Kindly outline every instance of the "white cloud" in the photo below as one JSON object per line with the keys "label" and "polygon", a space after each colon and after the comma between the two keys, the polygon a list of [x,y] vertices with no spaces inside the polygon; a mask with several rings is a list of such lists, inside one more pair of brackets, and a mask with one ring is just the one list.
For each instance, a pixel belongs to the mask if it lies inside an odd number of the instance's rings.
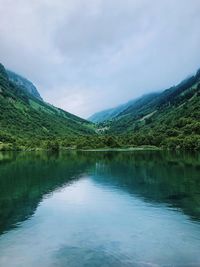
{"label": "white cloud", "polygon": [[86,117],[92,113],[105,108],[111,107],[150,91],[165,88],[176,83],[200,67],[200,56],[199,52],[200,42],[199,26],[200,22],[200,4],[199,0],[117,0],[36,0],[32,1],[22,0],[0,0],[0,61],[9,68],[27,77],[37,85],[42,96],[50,102],[78,115]]}

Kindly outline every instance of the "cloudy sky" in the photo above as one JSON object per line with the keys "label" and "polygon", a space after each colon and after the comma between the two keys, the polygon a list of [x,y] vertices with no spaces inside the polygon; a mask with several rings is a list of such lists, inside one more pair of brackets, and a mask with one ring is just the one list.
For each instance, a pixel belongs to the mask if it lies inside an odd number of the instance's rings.
{"label": "cloudy sky", "polygon": [[0,0],[0,62],[10,69],[28,78],[35,84],[46,101],[71,112],[86,118],[94,112],[120,104],[148,92],[164,89],[177,83],[197,70],[200,66],[200,0],[195,0]]}

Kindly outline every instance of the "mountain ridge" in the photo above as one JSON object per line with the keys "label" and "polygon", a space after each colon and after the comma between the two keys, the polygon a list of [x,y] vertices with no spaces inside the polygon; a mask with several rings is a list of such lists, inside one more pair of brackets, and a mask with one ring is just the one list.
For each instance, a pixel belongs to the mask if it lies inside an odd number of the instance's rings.
{"label": "mountain ridge", "polygon": [[35,97],[42,101],[43,101],[42,96],[41,98],[40,94],[34,84],[27,79],[20,75],[10,70],[6,69],[6,71],[8,75],[9,80],[17,85],[21,87],[22,91],[23,89],[26,93],[26,91]]}
{"label": "mountain ridge", "polygon": [[17,82],[16,83],[10,80],[4,65],[0,64],[0,143],[7,143],[23,145],[32,146],[44,141],[52,141],[58,138],[62,139],[73,138],[83,135],[92,135],[96,133],[93,128],[93,124],[79,117],[46,103],[42,100],[36,97],[29,92]]}
{"label": "mountain ridge", "polygon": [[124,104],[114,107],[115,108],[106,109],[102,111],[94,113],[93,115],[88,118],[88,120],[93,122],[96,123],[103,122],[107,120],[109,120],[113,118],[119,114],[125,109],[126,109],[127,106],[128,108],[129,103],[133,101],[135,101],[136,100],[131,100]]}
{"label": "mountain ridge", "polygon": [[126,135],[124,143],[131,145],[153,145],[170,149],[200,150],[200,70],[198,70],[195,75],[185,80],[177,85],[165,90],[155,97],[150,98],[146,103],[143,99],[138,105],[137,100],[134,104],[110,121],[106,121],[102,123],[99,123],[98,127],[105,129],[104,134],[119,136]]}
{"label": "mountain ridge", "polygon": [[[17,82],[13,82],[9,77],[3,65],[0,65],[0,150],[12,148],[16,150],[16,146],[26,148],[35,148],[48,147],[48,142],[59,144],[60,147],[67,147],[79,149],[126,148],[141,146],[170,149],[200,150],[200,69],[194,75],[184,80],[177,85],[160,92],[147,94],[139,98],[130,101],[114,109],[106,110],[106,114],[99,114],[103,121],[95,124],[86,120],[80,118],[59,108],[53,106],[36,97]],[[53,145],[53,149],[58,149],[58,145]]]}

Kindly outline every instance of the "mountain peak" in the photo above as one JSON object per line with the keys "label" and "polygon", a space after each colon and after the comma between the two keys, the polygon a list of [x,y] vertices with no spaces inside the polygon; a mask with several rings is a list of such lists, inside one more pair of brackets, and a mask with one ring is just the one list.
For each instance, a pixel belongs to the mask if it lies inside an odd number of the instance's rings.
{"label": "mountain peak", "polygon": [[6,70],[9,80],[18,86],[20,86],[20,87],[23,91],[27,92],[38,99],[42,101],[44,101],[43,100],[39,93],[37,89],[33,83],[28,80],[20,75],[15,73],[15,72],[8,70]]}

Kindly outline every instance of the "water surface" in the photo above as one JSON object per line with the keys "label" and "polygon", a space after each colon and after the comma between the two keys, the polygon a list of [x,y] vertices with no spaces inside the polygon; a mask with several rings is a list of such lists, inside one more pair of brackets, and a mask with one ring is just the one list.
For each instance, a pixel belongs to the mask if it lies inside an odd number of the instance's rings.
{"label": "water surface", "polygon": [[57,154],[37,153],[8,153],[0,154],[0,267],[55,267],[94,267],[98,266],[125,267],[173,266],[186,267],[200,267],[200,155],[174,154],[159,151],[155,152],[134,152],[69,152]]}

